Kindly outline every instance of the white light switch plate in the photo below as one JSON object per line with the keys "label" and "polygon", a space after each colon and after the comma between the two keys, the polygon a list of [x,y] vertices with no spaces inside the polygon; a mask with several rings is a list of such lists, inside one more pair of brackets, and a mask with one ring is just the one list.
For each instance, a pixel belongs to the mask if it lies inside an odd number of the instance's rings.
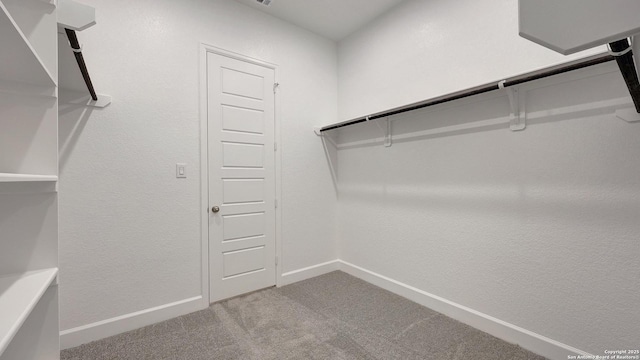
{"label": "white light switch plate", "polygon": [[177,163],[176,166],[176,178],[187,178],[186,171],[186,165],[188,164],[182,163]]}

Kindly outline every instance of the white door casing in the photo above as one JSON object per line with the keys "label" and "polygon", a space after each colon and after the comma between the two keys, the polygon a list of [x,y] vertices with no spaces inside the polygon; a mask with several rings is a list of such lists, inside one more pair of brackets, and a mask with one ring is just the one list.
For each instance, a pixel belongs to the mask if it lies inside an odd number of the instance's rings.
{"label": "white door casing", "polygon": [[[276,196],[275,173],[275,156],[274,69],[213,53],[207,52],[207,98],[209,197],[209,253],[210,303],[252,291],[276,285],[276,252],[275,248],[276,226],[275,201]],[[220,211],[214,212],[213,207],[217,207]]]}

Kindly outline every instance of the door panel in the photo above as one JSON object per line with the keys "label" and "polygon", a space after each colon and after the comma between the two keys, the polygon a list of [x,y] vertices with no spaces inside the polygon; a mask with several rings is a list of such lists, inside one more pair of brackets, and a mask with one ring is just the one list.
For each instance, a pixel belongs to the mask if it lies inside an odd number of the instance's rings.
{"label": "door panel", "polygon": [[226,278],[256,271],[264,270],[265,266],[265,246],[258,246],[256,247],[231,251],[223,253],[224,259],[224,277]]}
{"label": "door panel", "polygon": [[264,146],[261,144],[239,143],[233,143],[225,142],[223,145],[223,167],[243,167],[264,168]]}
{"label": "door panel", "polygon": [[262,246],[264,242],[264,236],[258,236],[254,237],[250,237],[239,239],[229,240],[225,240],[222,245],[222,253],[228,253],[234,251],[239,246],[238,242],[242,242],[241,246],[245,249],[248,249]]}
{"label": "door panel", "polygon": [[223,179],[223,194],[224,204],[231,204],[255,202],[263,202],[265,199],[265,188],[264,179]]}
{"label": "door panel", "polygon": [[222,67],[222,93],[262,100],[264,99],[264,83],[265,85],[264,77],[259,74],[244,73],[235,69],[226,68]]}
{"label": "door panel", "polygon": [[266,229],[266,221],[264,213],[248,213],[250,214],[228,215],[223,216],[223,241],[232,240],[256,236],[263,235]]}
{"label": "door panel", "polygon": [[249,109],[224,105],[222,108],[222,112],[223,130],[260,134],[264,134],[264,112],[261,110]]}
{"label": "door panel", "polygon": [[273,92],[274,70],[265,67],[215,54],[207,53],[209,166],[209,207],[218,206],[219,212],[211,211],[209,224],[210,300],[214,302],[248,292],[275,285],[275,165],[274,142],[274,96]]}

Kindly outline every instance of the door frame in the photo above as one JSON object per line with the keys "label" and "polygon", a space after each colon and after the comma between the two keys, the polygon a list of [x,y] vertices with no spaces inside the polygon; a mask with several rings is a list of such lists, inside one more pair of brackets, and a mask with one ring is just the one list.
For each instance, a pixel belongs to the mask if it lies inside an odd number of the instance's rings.
{"label": "door frame", "polygon": [[[200,43],[199,53],[200,57],[199,73],[200,99],[200,198],[201,224],[201,290],[204,308],[209,307],[210,301],[209,238],[209,187],[208,136],[208,123],[207,54],[211,53],[265,67],[274,70],[274,81],[278,84],[278,74],[277,65],[204,43]],[[276,266],[276,286],[281,286],[282,264],[281,222],[282,216],[281,187],[281,128],[280,97],[275,92],[274,99],[274,139],[277,149],[274,153],[275,159],[275,198],[277,205],[275,212],[275,249],[277,261]]]}

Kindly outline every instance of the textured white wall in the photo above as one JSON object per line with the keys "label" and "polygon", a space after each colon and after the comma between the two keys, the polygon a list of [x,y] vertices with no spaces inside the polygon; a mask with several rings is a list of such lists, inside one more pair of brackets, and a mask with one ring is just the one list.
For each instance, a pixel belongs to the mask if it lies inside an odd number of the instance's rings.
{"label": "textured white wall", "polygon": [[[605,349],[636,348],[640,330],[639,245],[640,182],[640,123],[630,124],[600,110],[584,111],[591,101],[627,95],[623,81],[612,63],[614,72],[565,86],[555,86],[531,91],[527,96],[528,106],[535,109],[536,117],[523,132],[511,132],[507,125],[508,103],[505,97],[454,105],[445,110],[415,112],[393,122],[395,136],[407,136],[386,149],[379,141],[381,131],[372,123],[340,130],[338,164],[340,259],[579,349],[601,355]],[[546,116],[564,106],[578,106],[579,112],[558,116]]]}
{"label": "textured white wall", "polygon": [[[608,105],[632,101],[613,62],[601,67],[558,77],[566,83],[552,85],[549,81],[530,85],[530,91],[521,90],[527,101],[528,127],[524,132],[511,132],[507,127],[509,107],[506,95],[498,92],[403,115],[393,121],[394,146],[386,149],[380,141],[382,129],[369,123],[338,130],[339,246],[340,259],[574,347],[600,355],[606,349],[636,348],[640,330],[639,245],[640,223],[640,126],[616,119]],[[462,88],[557,61],[559,57],[517,38],[515,1],[438,1],[409,1],[339,45],[339,98],[341,119],[353,117]],[[509,57],[511,61],[499,61],[499,53]]]}
{"label": "textured white wall", "polygon": [[[336,196],[325,154],[310,129],[313,125],[337,119],[337,60],[335,43],[232,1],[224,0],[156,1],[82,0],[97,9],[98,25],[79,34],[89,69],[98,91],[113,96],[113,103],[105,109],[91,111],[61,106],[60,123],[61,174],[60,195],[61,329],[69,329],[200,295],[200,208],[199,183],[199,43],[203,42],[279,65],[277,75],[280,84],[282,137],[282,213],[283,273],[336,259],[335,212]],[[188,179],[175,179],[176,162],[188,163]]]}
{"label": "textured white wall", "polygon": [[436,97],[491,82],[497,82],[506,78],[603,51],[605,49],[594,49],[566,57],[519,37],[518,32],[518,2],[513,0],[409,0],[399,5],[364,28],[341,41],[339,45],[339,119],[345,120]]}

